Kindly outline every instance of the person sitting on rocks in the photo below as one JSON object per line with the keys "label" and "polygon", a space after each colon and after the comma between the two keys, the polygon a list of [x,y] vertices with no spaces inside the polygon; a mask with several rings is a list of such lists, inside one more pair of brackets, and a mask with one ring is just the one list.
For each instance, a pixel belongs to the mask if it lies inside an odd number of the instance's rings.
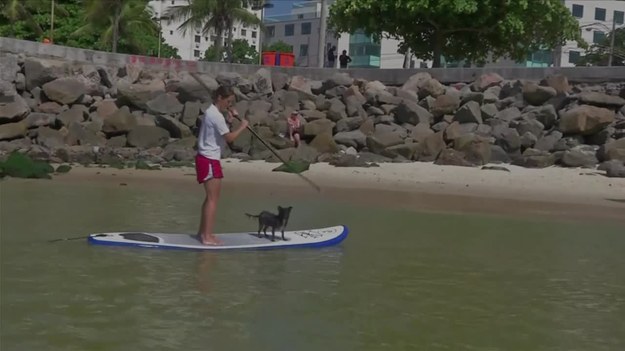
{"label": "person sitting on rocks", "polygon": [[287,123],[288,133],[290,140],[294,142],[296,148],[300,144],[301,136],[301,123],[299,111],[295,110],[290,115],[287,119]]}

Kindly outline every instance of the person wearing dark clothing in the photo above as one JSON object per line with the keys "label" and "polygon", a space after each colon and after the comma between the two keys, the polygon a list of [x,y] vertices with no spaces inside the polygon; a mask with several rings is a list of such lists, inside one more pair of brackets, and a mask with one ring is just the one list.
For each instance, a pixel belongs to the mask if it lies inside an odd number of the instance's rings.
{"label": "person wearing dark clothing", "polygon": [[337,56],[335,52],[336,52],[336,46],[332,46],[328,51],[327,56],[328,63],[328,67],[332,68],[336,67],[335,62],[336,62],[336,58]]}
{"label": "person wearing dark clothing", "polygon": [[348,63],[352,62],[352,60],[350,56],[348,55],[347,54],[346,50],[344,50],[343,49],[342,54],[339,58],[340,68],[344,69],[347,68]]}

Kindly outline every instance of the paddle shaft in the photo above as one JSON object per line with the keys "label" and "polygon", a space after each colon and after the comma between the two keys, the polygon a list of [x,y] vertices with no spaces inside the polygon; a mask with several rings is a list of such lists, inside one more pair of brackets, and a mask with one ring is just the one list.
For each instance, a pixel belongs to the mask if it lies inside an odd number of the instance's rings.
{"label": "paddle shaft", "polygon": [[[294,171],[290,165],[262,138],[252,129],[250,125],[248,125],[247,128],[258,140],[260,140],[263,145],[269,149],[272,154],[276,156],[286,167]],[[300,173],[294,172],[319,192],[321,191],[321,188],[313,182]],[[192,77],[209,92],[210,90],[206,84],[197,76],[195,72],[189,72]],[[239,116],[233,116],[240,121],[242,121]]]}

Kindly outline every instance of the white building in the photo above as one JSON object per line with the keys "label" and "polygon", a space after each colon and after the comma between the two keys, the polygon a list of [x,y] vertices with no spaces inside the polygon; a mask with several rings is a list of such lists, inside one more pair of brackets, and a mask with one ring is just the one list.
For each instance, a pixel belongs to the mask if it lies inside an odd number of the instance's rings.
{"label": "white building", "polygon": [[[279,41],[283,41],[292,46],[295,57],[295,64],[299,66],[318,67],[317,60],[319,49],[321,5],[318,1],[294,2],[290,15],[271,16],[265,18],[264,22],[267,29],[264,41],[269,44]],[[404,64],[404,55],[397,53],[400,41],[392,39],[383,39],[379,42],[375,42],[370,38],[361,33],[341,33],[337,38],[333,32],[327,30],[326,35],[325,52],[332,46],[337,46],[336,54],[340,55],[344,49],[353,61],[349,64],[349,68],[402,68]],[[329,8],[335,0],[326,0]],[[324,66],[327,66],[327,57],[324,53],[325,61]],[[420,60],[414,60],[413,64],[419,64]],[[337,58],[336,67],[339,65]]]}
{"label": "white building", "polygon": [[[203,58],[205,53],[208,48],[214,45],[217,38],[212,30],[209,36],[202,34],[202,29],[188,30],[184,36],[178,28],[183,21],[173,21],[163,17],[169,7],[188,5],[188,0],[152,0],[147,4],[153,8],[155,18],[160,18],[161,32],[166,43],[174,48],[178,49],[178,55],[184,60],[197,60]],[[258,25],[248,26],[237,22],[233,28],[233,40],[238,39],[244,39],[259,51],[259,39],[260,33]],[[261,11],[255,11],[250,9],[249,11],[260,18],[261,16]],[[223,45],[225,45],[228,33],[226,31],[223,35],[224,42]]]}
{"label": "white building", "polygon": [[[617,29],[623,26],[625,21],[625,1],[587,0],[566,0],[565,4],[574,17],[578,19],[583,39],[591,46],[594,44],[601,43],[612,30],[613,26]],[[576,42],[568,42],[563,46],[560,58],[560,65],[563,67],[572,67],[585,54],[585,50],[578,47]]]}

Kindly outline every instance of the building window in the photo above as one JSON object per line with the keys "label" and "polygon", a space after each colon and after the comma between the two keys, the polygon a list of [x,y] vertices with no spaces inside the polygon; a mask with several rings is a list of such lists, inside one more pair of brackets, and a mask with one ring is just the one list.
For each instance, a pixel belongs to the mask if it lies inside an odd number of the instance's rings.
{"label": "building window", "polygon": [[175,4],[175,0],[172,0],[171,3],[173,6]]}
{"label": "building window", "polygon": [[300,47],[299,55],[300,57],[304,57],[308,56],[308,44],[301,44]]}
{"label": "building window", "polygon": [[273,26],[270,26],[266,27],[266,34],[268,38],[270,38],[275,36],[275,27]]}
{"label": "building window", "polygon": [[257,33],[256,31],[252,31],[251,33],[251,37],[253,38],[257,38]]}
{"label": "building window", "polygon": [[241,29],[241,36],[246,36],[247,32],[246,29]]}
{"label": "building window", "polygon": [[194,50],[194,57],[199,58],[200,56],[200,51],[198,50]]}
{"label": "building window", "polygon": [[595,20],[604,21],[605,21],[606,17],[606,9],[602,8],[595,8]]}
{"label": "building window", "polygon": [[583,5],[572,4],[572,14],[574,17],[581,18],[583,17],[584,7]]}
{"label": "building window", "polygon": [[170,35],[173,35],[173,33],[174,35],[173,30],[171,30],[169,31]]}
{"label": "building window", "polygon": [[195,35],[195,43],[200,43],[201,41],[201,37],[199,35]]}
{"label": "building window", "polygon": [[601,43],[605,40],[606,36],[607,35],[603,32],[599,31],[594,31],[593,34],[593,43],[598,44],[596,43]]}
{"label": "building window", "polygon": [[302,35],[311,34],[311,24],[310,22],[306,22],[301,24],[301,33]]}
{"label": "building window", "polygon": [[624,17],[625,12],[621,11],[614,11],[614,20],[616,24],[621,25],[624,23]]}
{"label": "building window", "polygon": [[579,61],[580,57],[581,56],[579,51],[569,51],[569,63],[575,64]]}
{"label": "building window", "polygon": [[287,24],[289,25],[285,25],[285,36],[293,36],[294,34],[294,24]]}

